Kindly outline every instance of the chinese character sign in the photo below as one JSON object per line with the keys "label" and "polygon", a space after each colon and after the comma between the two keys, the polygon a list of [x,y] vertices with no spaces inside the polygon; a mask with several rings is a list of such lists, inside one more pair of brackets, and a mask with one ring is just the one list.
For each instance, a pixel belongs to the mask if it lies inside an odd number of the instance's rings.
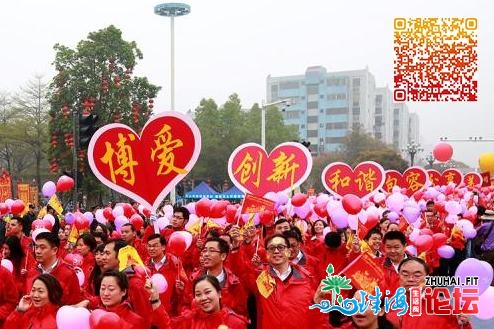
{"label": "chinese character sign", "polygon": [[429,180],[432,184],[432,186],[440,186],[441,184],[442,176],[441,178],[441,174],[439,171],[432,169],[427,170],[427,171],[429,178]]}
{"label": "chinese character sign", "polygon": [[385,172],[382,166],[376,162],[368,161],[359,164],[353,169],[345,163],[339,162],[335,162],[328,165],[322,172],[322,180],[323,184],[328,191],[336,195],[341,196],[348,194],[353,194],[361,198],[366,196],[370,196],[379,190],[385,182]]}
{"label": "chinese character sign", "polygon": [[387,170],[386,173],[385,183],[383,187],[384,190],[389,193],[392,191],[393,186],[397,186],[406,189],[406,195],[410,197],[412,195],[419,190],[424,187],[428,180],[428,174],[423,168],[419,167],[410,167],[402,174],[395,170]]}
{"label": "chinese character sign", "polygon": [[482,183],[482,175],[476,172],[470,172],[466,174],[465,174],[463,178],[463,182],[464,182],[466,186],[471,187],[480,187]]}
{"label": "chinese character sign", "polygon": [[446,169],[442,174],[442,185],[448,185],[449,183],[453,183],[457,186],[461,183],[463,179],[463,175],[462,172],[457,169],[451,168],[450,169]]}
{"label": "chinese character sign", "polygon": [[3,202],[8,199],[12,198],[12,185],[11,176],[8,172],[4,170],[0,175],[0,202]]}
{"label": "chinese character sign", "polygon": [[121,124],[109,124],[99,129],[92,138],[88,149],[88,157],[90,166],[93,172],[100,181],[111,188],[154,210],[175,185],[189,173],[197,160],[201,149],[201,138],[199,130],[195,123],[185,115],[175,112],[165,112],[149,120],[143,128],[140,136],[130,128]]}
{"label": "chinese character sign", "polygon": [[309,175],[312,168],[312,158],[310,153],[305,146],[299,143],[291,142],[287,142],[279,145],[273,149],[269,155],[260,145],[253,143],[242,144],[233,151],[229,159],[228,168],[230,178],[235,185],[241,190],[246,193],[250,193],[259,196],[263,196],[268,192],[280,192],[293,190],[306,180]]}

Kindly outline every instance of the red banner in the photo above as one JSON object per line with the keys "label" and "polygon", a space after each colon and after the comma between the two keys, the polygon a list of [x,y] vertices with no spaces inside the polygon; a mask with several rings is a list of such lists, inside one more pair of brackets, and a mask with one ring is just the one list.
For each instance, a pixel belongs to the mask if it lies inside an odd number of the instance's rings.
{"label": "red banner", "polygon": [[18,183],[17,186],[17,198],[23,201],[27,210],[28,205],[31,201],[30,199],[31,195],[30,190],[30,184],[24,183]]}
{"label": "red banner", "polygon": [[271,200],[250,194],[246,194],[244,200],[242,204],[241,213],[243,214],[250,213],[248,214],[257,213],[261,213],[266,210],[275,211],[275,202]]}
{"label": "red banner", "polygon": [[364,252],[353,261],[337,275],[345,275],[349,279],[351,279],[351,285],[358,289],[364,290],[369,293],[374,293],[376,286],[380,286],[382,292],[383,290],[383,282],[381,281],[384,276],[384,272],[381,266],[375,262],[368,252]]}
{"label": "red banner", "polygon": [[322,172],[322,182],[326,189],[334,195],[343,196],[347,194],[353,194],[361,198],[372,195],[380,189],[385,182],[385,171],[381,165],[372,161],[367,161],[359,164],[353,169],[345,163],[339,162],[335,162],[328,165]]}
{"label": "red banner", "polygon": [[482,187],[487,187],[491,185],[490,174],[490,172],[483,172],[481,173],[482,179]]}
{"label": "red banner", "polygon": [[8,199],[12,199],[12,186],[11,177],[9,173],[5,170],[4,169],[0,175],[0,202],[3,202]]}
{"label": "red banner", "polygon": [[88,161],[93,172],[100,181],[109,187],[129,197],[155,211],[166,196],[175,186],[181,180],[189,173],[197,160],[201,149],[201,137],[197,125],[187,116],[178,112],[164,112],[150,119],[143,128],[140,136],[130,128],[122,124],[113,124],[105,125],[96,132],[92,138],[88,150]]}
{"label": "red banner", "polygon": [[259,196],[263,196],[269,192],[287,192],[296,188],[306,180],[309,175],[312,168],[312,158],[308,149],[300,143],[288,142],[279,145],[272,150],[269,155],[260,145],[253,143],[242,144],[235,149],[230,156],[228,164],[228,170],[229,176],[233,183],[241,190],[246,193],[250,193]]}

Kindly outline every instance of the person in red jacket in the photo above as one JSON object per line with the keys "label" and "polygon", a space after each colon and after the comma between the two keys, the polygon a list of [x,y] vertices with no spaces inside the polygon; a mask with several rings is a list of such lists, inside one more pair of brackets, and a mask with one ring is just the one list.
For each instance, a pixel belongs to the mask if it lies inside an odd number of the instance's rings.
{"label": "person in red jacket", "polygon": [[84,284],[80,287],[84,290],[86,290],[90,284],[90,277],[93,270],[96,264],[95,259],[93,252],[97,246],[96,241],[92,235],[88,233],[84,233],[78,237],[76,244],[76,248],[78,253],[83,257],[83,261],[81,267],[83,271],[84,275]]}
{"label": "person in red jacket", "polygon": [[40,274],[47,273],[51,274],[57,278],[61,285],[64,293],[62,299],[62,305],[72,305],[81,302],[83,298],[77,276],[74,270],[61,259],[56,256],[59,250],[60,240],[56,234],[49,232],[41,232],[36,236],[35,247],[35,256],[38,263],[35,267],[28,271],[25,282],[25,292],[31,291],[33,279]]}
{"label": "person in red jacket", "polygon": [[145,319],[133,311],[130,304],[126,301],[127,293],[129,290],[129,282],[125,274],[114,270],[111,270],[104,273],[102,279],[100,287],[100,292],[101,308],[108,312],[116,313],[120,318],[120,328],[125,329],[146,329],[150,327],[145,325]]}
{"label": "person in red jacket", "polygon": [[142,260],[146,260],[149,256],[148,251],[145,244],[137,237],[137,233],[133,224],[127,223],[122,226],[121,231],[121,235],[123,240],[129,245],[135,248],[140,256]]}
{"label": "person in red jacket", "polygon": [[4,326],[4,322],[9,315],[14,310],[16,305],[19,298],[12,274],[6,269],[2,266],[0,266],[0,329],[5,328],[9,328]]}
{"label": "person in red jacket", "polygon": [[[429,314],[424,311],[425,307],[425,299],[421,297],[422,303],[422,312],[421,316],[410,316],[409,311],[399,318],[397,314],[400,310],[391,310],[387,315],[388,319],[397,327],[401,329],[431,328],[452,329],[471,329],[469,317],[464,315],[443,315]],[[416,257],[408,257],[401,262],[398,268],[400,281],[400,285],[406,289],[407,293],[407,299],[410,300],[408,292],[410,287],[425,286],[425,276],[429,273],[428,265],[421,259]],[[443,305],[442,310],[446,309]]]}
{"label": "person in red jacket", "polygon": [[146,265],[152,275],[158,273],[163,275],[168,284],[168,289],[158,296],[164,306],[167,313],[171,316],[177,316],[180,314],[183,307],[187,306],[188,302],[185,291],[188,287],[190,289],[188,280],[184,272],[180,270],[180,264],[178,259],[174,256],[166,252],[166,241],[164,237],[159,234],[154,234],[148,237],[147,246],[150,257]]}
{"label": "person in red jacket", "polygon": [[[146,325],[150,325],[152,312],[152,308],[149,302],[149,293],[144,289],[145,281],[139,274],[137,274],[133,266],[131,266],[124,269],[122,273],[126,274],[129,282],[128,295],[128,300],[134,311],[144,318],[144,322],[143,327],[147,328]],[[115,240],[107,243],[104,248],[104,254],[102,260],[102,268],[104,272],[111,270],[119,271],[119,265],[120,265],[118,257],[119,251],[127,245],[123,240]]]}
{"label": "person in red jacket", "polygon": [[216,277],[220,283],[222,300],[222,305],[229,308],[240,315],[247,316],[247,291],[237,276],[224,266],[224,261],[226,260],[229,253],[229,245],[225,240],[218,238],[210,238],[206,240],[204,247],[201,251],[201,255],[203,260],[203,265],[204,269],[199,270],[192,275],[192,279],[194,280],[205,274]]}
{"label": "person in red jacket", "polygon": [[58,280],[53,275],[47,274],[41,274],[32,281],[32,288],[29,294],[22,297],[17,307],[6,320],[4,328],[13,329],[57,329],[56,318],[56,314],[62,303],[62,298],[63,292],[62,287]]}
{"label": "person in red jacket", "polygon": [[33,245],[31,237],[25,236],[23,232],[23,224],[22,220],[18,217],[13,217],[8,223],[6,227],[6,236],[17,236],[21,243],[22,248],[25,254],[32,256],[33,252],[32,245]]}
{"label": "person in red jacket", "polygon": [[17,290],[19,294],[19,299],[24,293],[24,279],[27,272],[27,268],[33,267],[34,259],[26,255],[22,248],[19,238],[16,236],[7,236],[4,242],[3,246],[2,255],[2,259],[6,259],[11,261],[13,266],[13,270],[12,274],[16,285]]}
{"label": "person in red jacket", "polygon": [[[193,286],[194,300],[198,308],[191,311],[187,311],[173,321],[175,329],[216,329],[220,328],[237,329],[245,329],[247,321],[241,316],[236,314],[231,310],[221,305],[221,289],[220,284],[215,276],[207,275],[202,275],[194,281]],[[160,327],[159,329],[164,329]]]}
{"label": "person in red jacket", "polygon": [[[310,314],[309,306],[312,305],[312,298],[314,291],[312,284],[312,278],[309,272],[299,266],[294,264],[290,264],[289,257],[290,253],[289,248],[289,241],[284,235],[276,234],[265,239],[265,248],[268,253],[268,266],[260,269],[261,271],[250,270],[246,263],[245,271],[248,276],[247,281],[251,290],[255,292],[256,296],[257,310],[258,317],[257,322],[259,329],[279,328],[290,329],[306,329],[310,328]],[[255,264],[261,262],[259,257],[256,253],[251,261]]]}
{"label": "person in red jacket", "polygon": [[407,257],[405,252],[406,244],[406,237],[401,231],[389,231],[383,236],[384,253],[384,257],[378,258],[380,260],[384,270],[384,280],[382,281],[386,283],[386,289],[390,290],[390,295],[393,295],[400,286],[398,272],[398,265]]}
{"label": "person in red jacket", "polygon": [[319,262],[317,258],[311,256],[301,250],[302,240],[302,236],[300,230],[296,227],[294,227],[288,231],[284,231],[283,235],[288,238],[290,254],[289,258],[291,263],[297,264],[307,270],[312,275],[314,282],[314,289],[319,285],[319,281],[323,278],[318,275]]}

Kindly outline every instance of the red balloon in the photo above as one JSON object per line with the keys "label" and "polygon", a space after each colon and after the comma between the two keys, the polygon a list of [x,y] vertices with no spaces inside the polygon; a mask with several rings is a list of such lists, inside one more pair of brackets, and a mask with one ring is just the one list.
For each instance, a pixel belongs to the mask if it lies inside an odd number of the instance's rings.
{"label": "red balloon", "polygon": [[426,235],[433,236],[434,232],[433,234],[433,231],[427,228],[422,228],[424,229],[420,229],[420,235]]}
{"label": "red balloon", "polygon": [[124,210],[124,215],[128,218],[132,217],[136,212],[134,208],[129,204],[127,203],[123,203],[122,206]]}
{"label": "red balloon", "polygon": [[112,214],[112,209],[111,207],[107,207],[105,208],[104,208],[103,212],[103,216],[109,221],[113,221],[114,219],[113,212]]}
{"label": "red balloon", "polygon": [[0,215],[2,215],[7,214],[9,210],[8,207],[5,203],[0,203]]}
{"label": "red balloon", "polygon": [[120,317],[116,314],[112,312],[105,312],[99,319],[95,324],[92,329],[119,329],[122,327]]}
{"label": "red balloon", "polygon": [[25,209],[25,205],[23,201],[19,199],[18,199],[14,201],[14,202],[11,206],[11,212],[13,215],[17,215],[22,213]]}
{"label": "red balloon", "polygon": [[443,233],[437,233],[433,234],[433,247],[437,249],[439,247],[446,244],[448,237]]}
{"label": "red balloon", "polygon": [[56,184],[57,190],[59,192],[66,192],[71,190],[74,186],[74,181],[71,177],[64,175],[62,175],[58,180]]}
{"label": "red balloon", "polygon": [[291,204],[296,207],[301,207],[307,200],[307,195],[302,193],[296,193],[291,199]]}
{"label": "red balloon", "polygon": [[97,323],[98,323],[103,315],[107,313],[106,311],[99,309],[95,309],[97,310],[92,311],[90,315],[89,320],[90,328],[94,329],[96,324]]}
{"label": "red balloon", "polygon": [[151,215],[151,210],[150,210],[146,208],[144,208],[142,212],[143,212],[143,215],[147,218],[149,218]]}
{"label": "red balloon", "polygon": [[364,226],[369,229],[373,228],[377,225],[378,221],[378,215],[376,214],[368,214],[367,216],[367,220]]}
{"label": "red balloon", "polygon": [[271,226],[273,223],[274,225],[274,219],[275,215],[273,211],[269,210],[264,210],[260,215],[260,220],[261,224],[268,226]]}
{"label": "red balloon", "polygon": [[129,220],[130,222],[134,227],[137,231],[141,230],[141,229],[143,226],[144,222],[142,218],[139,214],[133,214],[130,218]]}
{"label": "red balloon", "polygon": [[53,227],[52,223],[48,220],[42,220],[44,226],[42,226],[51,231]]}
{"label": "red balloon", "polygon": [[121,238],[121,233],[117,231],[113,231],[111,235],[111,239],[114,240],[122,239]]}
{"label": "red balloon", "polygon": [[88,228],[89,226],[89,222],[84,216],[80,215],[78,216],[76,212],[76,217],[74,221],[74,223],[75,227],[79,230],[84,230]]}
{"label": "red balloon", "polygon": [[439,142],[441,143],[436,144],[433,150],[433,155],[435,159],[441,162],[445,162],[449,161],[452,157],[453,153],[453,149],[451,145],[447,143],[443,142]]}
{"label": "red balloon", "polygon": [[212,202],[208,199],[204,198],[200,200],[195,204],[196,215],[199,217],[210,217],[210,210]]}
{"label": "red balloon", "polygon": [[174,234],[176,235],[171,235],[167,245],[167,251],[176,256],[181,257],[185,253],[186,247],[186,243],[184,237],[179,234]]}
{"label": "red balloon", "polygon": [[414,244],[416,245],[418,253],[419,254],[425,251],[427,251],[433,247],[433,237],[429,235],[420,235],[415,239]]}
{"label": "red balloon", "polygon": [[220,200],[213,204],[212,205],[210,209],[210,217],[213,218],[220,218],[225,216],[226,214],[226,208],[229,204],[229,202],[225,200]]}
{"label": "red balloon", "polygon": [[318,216],[324,218],[328,216],[327,209],[327,207],[325,205],[317,204],[314,207],[314,211],[317,215]]}
{"label": "red balloon", "polygon": [[235,223],[236,219],[237,208],[233,205],[227,205],[225,215],[228,223]]}
{"label": "red balloon", "polygon": [[32,222],[32,224],[31,229],[34,230],[38,228],[44,228],[46,223],[44,220],[40,219],[37,219]]}
{"label": "red balloon", "polygon": [[418,191],[413,194],[413,196],[414,198],[417,202],[421,200],[424,192],[421,190]]}
{"label": "red balloon", "polygon": [[352,194],[348,194],[343,197],[342,201],[342,205],[345,211],[349,214],[355,215],[359,213],[361,211],[362,207],[362,200],[358,197]]}

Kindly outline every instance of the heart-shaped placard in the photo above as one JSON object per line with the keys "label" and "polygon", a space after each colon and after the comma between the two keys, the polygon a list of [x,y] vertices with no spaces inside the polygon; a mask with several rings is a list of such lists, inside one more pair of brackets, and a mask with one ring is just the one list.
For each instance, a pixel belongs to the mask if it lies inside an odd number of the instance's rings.
{"label": "heart-shaped placard", "polygon": [[383,188],[386,192],[391,192],[394,185],[407,189],[406,190],[406,195],[410,197],[412,195],[419,190],[425,186],[428,180],[428,176],[427,171],[420,167],[411,167],[406,169],[403,175],[399,172],[395,170],[387,170],[386,175],[385,182]]}
{"label": "heart-shaped placard", "polygon": [[431,181],[432,186],[439,186],[443,185],[441,183],[442,177],[440,172],[434,169],[428,169],[427,171],[429,179],[430,183]]}
{"label": "heart-shaped placard", "polygon": [[470,172],[466,174],[465,174],[463,178],[463,181],[467,187],[472,187],[470,188],[482,186],[481,185],[483,180],[481,174],[480,174],[476,172]]}
{"label": "heart-shaped placard", "polygon": [[439,186],[448,185],[452,181],[457,187],[463,180],[463,176],[462,172],[454,168],[450,168],[445,170],[442,174],[436,170],[432,169],[427,170],[428,175],[431,182],[433,186]]}
{"label": "heart-shaped placard", "polygon": [[88,158],[91,169],[97,178],[104,184],[155,211],[163,199],[190,171],[198,159],[201,147],[201,137],[198,127],[189,117],[177,112],[164,112],[149,120],[143,128],[140,136],[128,126],[121,124],[109,124],[102,127],[93,135],[88,150]]}
{"label": "heart-shaped placard", "polygon": [[229,158],[228,167],[229,176],[233,183],[241,190],[246,193],[250,193],[259,196],[263,196],[269,192],[286,192],[292,190],[297,187],[305,181],[309,175],[312,168],[312,158],[308,149],[300,143],[288,142],[277,145],[268,155],[263,146],[253,143],[248,143],[238,146],[232,153]]}
{"label": "heart-shaped placard", "polygon": [[347,194],[353,194],[361,198],[372,195],[382,187],[385,181],[385,171],[381,165],[372,161],[360,162],[353,170],[347,163],[339,162],[334,162],[325,167],[321,175],[322,182],[326,189],[333,194],[341,197]]}

